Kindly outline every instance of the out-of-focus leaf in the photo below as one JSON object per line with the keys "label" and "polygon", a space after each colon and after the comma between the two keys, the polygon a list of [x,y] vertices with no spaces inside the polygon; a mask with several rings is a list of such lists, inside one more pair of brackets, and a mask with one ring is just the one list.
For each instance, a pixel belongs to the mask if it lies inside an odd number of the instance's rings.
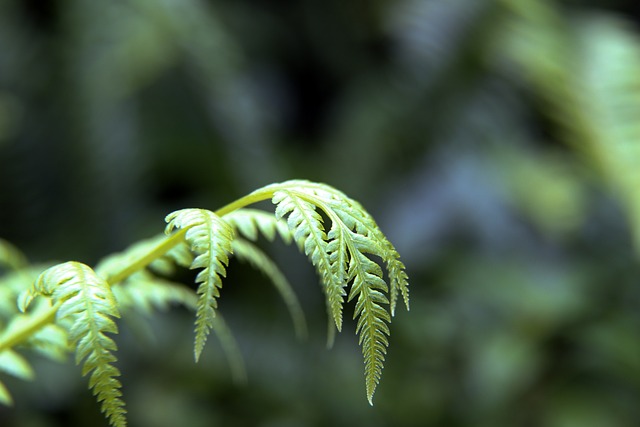
{"label": "out-of-focus leaf", "polygon": [[640,37],[624,20],[605,15],[583,16],[567,24],[567,18],[561,16],[551,2],[523,1],[507,1],[516,17],[505,21],[505,32],[502,36],[510,46],[511,57],[519,64],[537,92],[549,105],[548,115],[559,124],[563,138],[598,171],[624,207],[633,230],[637,250],[640,251],[640,180],[640,78]]}
{"label": "out-of-focus leaf", "polygon": [[496,156],[501,167],[498,173],[500,182],[504,187],[509,201],[524,215],[543,231],[550,235],[559,236],[574,231],[584,222],[587,204],[586,196],[581,174],[568,158],[552,152],[538,152],[507,146],[502,148]]}

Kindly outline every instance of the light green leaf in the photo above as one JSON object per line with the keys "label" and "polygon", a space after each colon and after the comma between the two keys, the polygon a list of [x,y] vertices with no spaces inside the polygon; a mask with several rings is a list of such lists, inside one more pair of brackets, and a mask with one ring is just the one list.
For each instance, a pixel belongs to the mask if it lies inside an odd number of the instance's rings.
{"label": "light green leaf", "polygon": [[76,346],[76,363],[84,362],[82,369],[82,376],[90,374],[89,385],[101,406],[111,425],[115,427],[124,427],[126,424],[124,404],[122,400],[121,384],[116,378],[121,374],[112,364],[117,360],[113,353],[117,348],[115,342],[105,333],[117,333],[117,327],[112,319],[119,317],[115,299],[108,283],[87,266],[78,262],[67,262],[50,268],[42,273],[34,285],[31,294],[50,296],[59,307],[56,316],[57,321],[64,326],[70,324],[68,333],[69,341]]}
{"label": "light green leaf", "polygon": [[[324,286],[328,308],[339,330],[342,323],[342,310],[346,286],[351,283],[348,300],[356,300],[354,318],[358,318],[356,330],[363,353],[365,365],[366,393],[370,404],[381,375],[390,331],[388,325],[395,310],[398,294],[402,295],[405,305],[409,308],[408,276],[396,250],[384,235],[373,219],[360,204],[328,185],[299,180],[294,180],[266,187],[274,192],[272,201],[276,206],[276,215],[279,219],[288,215],[288,224],[298,245],[309,257],[321,276]],[[369,257],[379,257],[385,263],[391,287],[384,281],[382,268]],[[330,232],[326,234],[319,209],[331,220]],[[389,312],[384,306],[390,305]]]}
{"label": "light green leaf", "polygon": [[219,290],[222,286],[222,279],[226,274],[225,267],[228,263],[228,258],[232,251],[231,243],[234,237],[234,230],[229,224],[214,213],[203,209],[184,209],[169,214],[166,218],[167,225],[165,233],[170,234],[176,229],[187,229],[185,236],[192,252],[197,255],[190,266],[191,269],[203,268],[196,277],[196,282],[200,284],[197,291],[199,298],[197,306],[195,329],[196,334],[194,352],[196,361],[198,360],[206,342],[207,337],[214,321],[217,305],[217,299],[220,295]]}

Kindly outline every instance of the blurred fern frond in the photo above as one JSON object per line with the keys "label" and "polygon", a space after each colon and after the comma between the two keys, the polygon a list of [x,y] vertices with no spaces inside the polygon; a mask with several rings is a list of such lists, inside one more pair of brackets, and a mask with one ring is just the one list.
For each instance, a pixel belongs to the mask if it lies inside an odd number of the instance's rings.
{"label": "blurred fern frond", "polygon": [[592,165],[613,192],[625,210],[633,232],[636,249],[640,251],[640,160],[640,36],[628,23],[620,18],[603,14],[581,16],[572,20],[572,25],[566,25],[566,18],[549,2],[526,2],[506,1],[516,17],[507,20],[505,39],[509,40],[509,55],[520,67],[536,92],[550,106],[549,115],[558,123],[562,138]]}

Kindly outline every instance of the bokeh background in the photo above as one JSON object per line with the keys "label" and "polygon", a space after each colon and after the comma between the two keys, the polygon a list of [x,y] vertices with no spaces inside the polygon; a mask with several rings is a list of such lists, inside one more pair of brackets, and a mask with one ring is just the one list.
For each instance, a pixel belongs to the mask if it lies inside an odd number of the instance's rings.
{"label": "bokeh background", "polygon": [[[411,312],[400,310],[394,318],[387,364],[372,408],[365,399],[362,359],[352,323],[347,324],[330,351],[325,347],[326,315],[318,280],[303,254],[278,243],[263,246],[283,268],[302,302],[311,330],[307,341],[297,342],[284,305],[265,278],[232,259],[220,306],[240,346],[247,369],[247,384],[235,384],[220,346],[211,339],[199,364],[192,362],[192,314],[179,307],[147,318],[150,334],[139,331],[139,322],[122,320],[116,342],[131,426],[429,426],[628,427],[640,425],[640,7],[636,1],[468,0],[259,0],[133,0],[93,1],[0,0],[0,236],[22,249],[32,262],[78,260],[89,264],[163,230],[165,214],[185,206],[215,209],[263,185],[296,177],[330,183],[365,205],[400,252],[411,276]],[[106,425],[78,367],[26,353],[36,372],[35,382],[25,382],[0,374],[16,400],[13,408],[0,407],[0,426],[36,427]]]}

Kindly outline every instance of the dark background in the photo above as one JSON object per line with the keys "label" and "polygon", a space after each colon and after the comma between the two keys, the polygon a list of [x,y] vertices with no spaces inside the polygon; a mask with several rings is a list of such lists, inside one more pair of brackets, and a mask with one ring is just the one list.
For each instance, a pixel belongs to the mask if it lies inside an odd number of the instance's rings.
{"label": "dark background", "polygon": [[[125,319],[116,338],[130,426],[465,426],[626,427],[640,424],[640,295],[638,257],[640,221],[640,132],[640,47],[638,1],[338,0],[315,1],[183,0],[44,1],[0,0],[0,236],[21,248],[32,262],[78,260],[89,264],[163,230],[165,214],[185,206],[215,209],[265,184],[301,177],[334,185],[367,207],[403,257],[411,282],[411,311],[397,310],[386,367],[372,407],[365,398],[363,368],[353,323],[347,323],[331,351],[325,347],[325,308],[317,278],[303,254],[277,243],[264,246],[284,270],[302,302],[311,328],[308,341],[296,341],[284,305],[265,279],[232,259],[220,306],[238,340],[249,372],[247,385],[234,385],[219,345],[211,339],[198,365],[192,359],[192,315],[179,307],[151,318],[154,339],[144,338]],[[78,367],[26,353],[36,369],[36,380],[30,383],[1,376],[17,403],[11,408],[0,407],[0,425],[10,427],[106,425]]]}

